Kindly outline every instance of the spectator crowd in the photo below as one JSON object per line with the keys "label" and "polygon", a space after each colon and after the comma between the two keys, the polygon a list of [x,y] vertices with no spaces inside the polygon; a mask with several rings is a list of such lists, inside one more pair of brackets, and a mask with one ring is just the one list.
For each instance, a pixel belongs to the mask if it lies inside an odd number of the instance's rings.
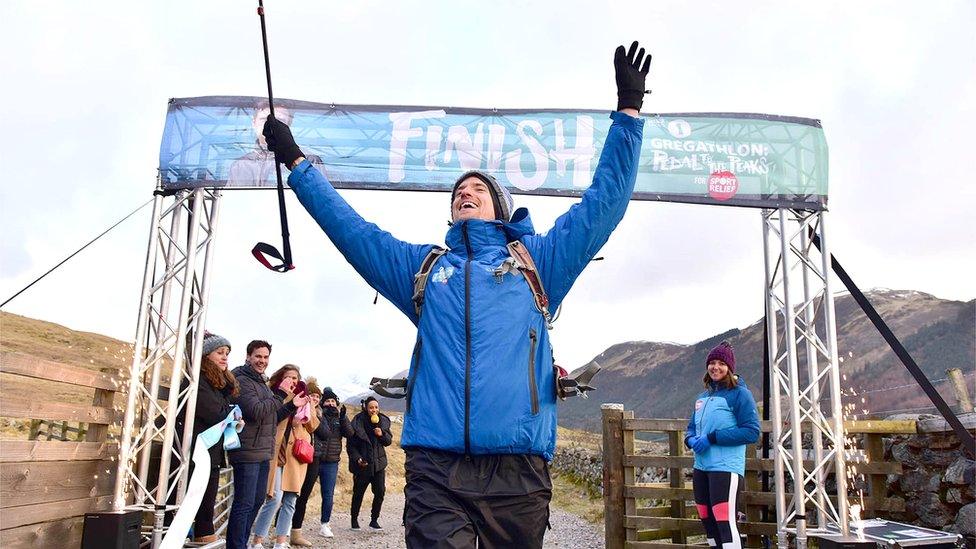
{"label": "spectator crowd", "polygon": [[198,394],[194,420],[194,436],[225,418],[235,404],[241,409],[240,448],[224,452],[222,441],[210,448],[211,467],[207,489],[195,518],[192,535],[194,542],[207,543],[217,541],[213,519],[220,471],[228,462],[233,469],[234,496],[227,523],[226,548],[247,549],[262,547],[269,536],[274,536],[274,549],[313,545],[301,535],[307,504],[315,484],[319,483],[322,502],[319,534],[327,538],[334,537],[330,523],[339,464],[345,437],[350,471],[353,475],[352,530],[360,530],[358,516],[366,489],[371,487],[373,500],[368,528],[380,531],[379,517],[385,491],[386,448],[393,441],[390,418],[380,412],[378,402],[371,397],[363,401],[361,411],[351,419],[335,392],[330,387],[321,387],[314,378],[303,378],[299,365],[285,364],[267,376],[272,346],[267,341],[255,340],[247,344],[245,364],[229,369],[230,341],[218,335],[207,333],[204,338]]}

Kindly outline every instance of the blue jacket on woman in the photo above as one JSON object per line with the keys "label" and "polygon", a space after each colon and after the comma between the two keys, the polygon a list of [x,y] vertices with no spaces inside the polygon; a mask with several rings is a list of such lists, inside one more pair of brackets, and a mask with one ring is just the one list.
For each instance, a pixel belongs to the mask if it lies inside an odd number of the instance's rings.
{"label": "blue jacket on woman", "polygon": [[704,452],[695,454],[694,468],[704,471],[722,471],[734,473],[744,476],[745,466],[745,446],[757,442],[760,434],[760,425],[755,400],[744,382],[740,377],[735,388],[730,389],[721,384],[710,382],[710,388],[699,394],[696,398],[693,413],[686,429],[686,446],[689,439],[696,436],[706,436],[711,444]]}
{"label": "blue jacket on woman", "polygon": [[549,311],[555,311],[583,269],[600,249],[623,216],[634,188],[644,121],[616,111],[592,183],[579,202],[557,219],[553,228],[545,235],[536,234],[526,209],[517,210],[510,221],[465,220],[453,224],[445,237],[449,251],[435,262],[426,290],[422,314],[417,316],[412,299],[415,275],[432,246],[405,243],[361,218],[334,189],[321,172],[305,160],[291,172],[288,182],[301,202],[348,261],[367,282],[405,314],[419,329],[409,370],[407,406],[401,445],[470,454],[536,454],[551,460],[556,444],[556,394],[552,354],[546,322],[537,310],[529,287],[518,270],[496,275],[495,270],[510,256],[505,244],[519,239],[530,252],[550,299]]}

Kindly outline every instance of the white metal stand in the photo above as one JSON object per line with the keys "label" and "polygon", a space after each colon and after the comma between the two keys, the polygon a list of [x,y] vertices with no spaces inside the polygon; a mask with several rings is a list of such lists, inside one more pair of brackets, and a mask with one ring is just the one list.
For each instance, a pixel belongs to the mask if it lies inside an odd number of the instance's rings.
{"label": "white metal stand", "polygon": [[[778,546],[782,549],[788,548],[788,533],[795,533],[797,549],[805,549],[809,533],[823,531],[829,523],[836,525],[845,535],[849,533],[846,468],[834,304],[830,286],[831,265],[825,232],[825,213],[785,209],[762,210],[766,279],[765,287],[770,364],[771,417],[773,424],[772,448],[774,457]],[[833,470],[837,492],[836,507],[827,492],[826,475]],[[810,238],[815,234],[821,239],[822,253],[818,253]],[[810,432],[809,451],[803,449],[803,432]],[[822,403],[825,394],[830,401],[825,407]]]}
{"label": "white metal stand", "polygon": [[[163,195],[157,183],[128,390],[128,398],[120,443],[120,455],[113,497],[113,511],[138,509],[155,515],[151,536],[151,547],[158,547],[163,537],[165,512],[179,505],[185,492],[190,460],[190,449],[197,392],[197,384],[209,293],[209,283],[220,198],[220,192],[202,189],[179,191],[171,198]],[[153,443],[162,444],[158,470],[149,467]],[[184,416],[182,432],[177,434],[177,419]]]}

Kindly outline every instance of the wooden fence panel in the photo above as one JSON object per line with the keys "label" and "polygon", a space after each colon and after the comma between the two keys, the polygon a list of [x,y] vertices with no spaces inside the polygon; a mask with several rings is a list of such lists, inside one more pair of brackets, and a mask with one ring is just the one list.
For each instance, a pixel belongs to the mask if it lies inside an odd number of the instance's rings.
{"label": "wooden fence panel", "polygon": [[[704,532],[701,521],[695,518],[650,517],[638,516],[626,516],[624,522],[627,529],[648,528],[664,528],[688,533],[699,534]],[[753,523],[747,522],[736,525],[739,531],[746,534],[775,535],[777,525],[773,523]]]}
{"label": "wooden fence panel", "polygon": [[83,517],[72,517],[54,521],[38,523],[4,530],[0,531],[0,545],[5,549],[67,548],[73,548],[80,547],[83,528]]}
{"label": "wooden fence panel", "polygon": [[36,523],[60,520],[69,517],[82,516],[86,513],[107,509],[111,502],[111,495],[90,497],[39,504],[3,508],[3,528],[8,529]]}
{"label": "wooden fence panel", "polygon": [[[844,429],[851,433],[914,434],[918,432],[918,426],[916,420],[849,420],[844,422]],[[653,432],[684,431],[687,426],[687,419],[655,419],[638,418],[625,421],[622,427],[626,430]],[[773,425],[771,421],[760,421],[760,428],[762,432],[772,432]],[[802,432],[810,432],[812,428],[809,422],[803,422]]]}
{"label": "wooden fence panel", "polygon": [[45,401],[21,396],[0,394],[0,416],[7,417],[41,419],[90,423],[103,424],[110,424],[115,422],[117,417],[116,411],[110,407],[92,406],[60,402]]}
{"label": "wooden fence panel", "polygon": [[[635,454],[635,432],[631,430],[623,430],[622,443],[623,441],[623,455]],[[632,485],[636,483],[635,469],[632,467],[624,467],[624,486]],[[632,498],[626,498],[624,501],[624,515],[634,515],[636,511],[636,501]],[[636,530],[632,529],[625,529],[625,539],[628,541],[636,540]],[[626,422],[634,417],[634,412],[625,410],[622,414],[622,421]]]}
{"label": "wooden fence panel", "polygon": [[[31,420],[30,440],[0,440],[0,506],[2,510],[2,526],[0,544],[4,549],[42,547],[75,548],[80,547],[84,513],[102,510],[110,507],[119,443],[107,441],[109,427],[120,418],[112,405],[118,386],[116,369],[98,371],[36,358],[18,353],[0,353],[0,372],[9,383],[0,388],[0,416]],[[36,379],[75,386],[65,390],[92,401],[46,401],[26,392],[25,388],[34,386]]]}
{"label": "wooden fence panel", "polygon": [[[683,435],[684,431],[672,431],[668,433],[669,439],[669,455],[679,458],[682,456],[684,447]],[[668,475],[670,487],[680,488],[684,486],[684,477],[683,466],[673,464],[668,471]],[[677,519],[683,519],[686,517],[684,500],[678,499],[670,500],[670,505],[672,510],[671,517]],[[679,530],[672,533],[672,542],[678,544],[685,544],[687,541],[687,534],[683,531]]]}
{"label": "wooden fence panel", "polygon": [[0,503],[3,507],[38,504],[105,495],[109,494],[113,488],[113,480],[115,463],[111,461],[54,461],[50,462],[22,462],[0,463]]}
{"label": "wooden fence panel", "polygon": [[87,387],[111,391],[115,391],[119,388],[112,371],[97,371],[85,368],[63,364],[17,353],[0,352],[0,372],[20,375],[26,377],[44,380],[46,382],[54,381]]}
{"label": "wooden fence panel", "polygon": [[[676,456],[624,455],[624,466],[669,468],[678,467],[692,469],[694,462],[694,456]],[[858,473],[885,475],[902,473],[901,463],[880,461],[880,457],[869,456],[870,462],[856,462]],[[774,468],[774,461],[771,457],[766,459],[756,458],[746,458],[746,470],[759,472],[766,471],[772,472]],[[804,461],[805,466],[809,468],[813,465],[813,461]]]}
{"label": "wooden fence panel", "polygon": [[[102,388],[96,388],[92,403],[92,407],[113,408],[113,404],[115,391],[109,390]],[[108,434],[109,425],[97,424],[89,425],[85,440],[92,442],[105,440]],[[102,372],[108,372],[104,368]]]}
{"label": "wooden fence panel", "polygon": [[102,460],[118,454],[118,444],[106,442],[76,442],[21,440],[0,440],[0,463],[5,463],[25,461],[73,461]]}

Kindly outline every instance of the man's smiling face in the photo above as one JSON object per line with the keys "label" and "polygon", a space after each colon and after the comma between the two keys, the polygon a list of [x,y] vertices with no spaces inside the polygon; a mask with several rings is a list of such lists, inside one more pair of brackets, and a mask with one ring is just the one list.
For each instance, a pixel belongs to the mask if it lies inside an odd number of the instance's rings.
{"label": "man's smiling face", "polygon": [[492,193],[487,183],[478,177],[472,175],[460,183],[455,192],[452,203],[452,220],[456,222],[469,219],[495,220],[496,216],[492,199]]}

